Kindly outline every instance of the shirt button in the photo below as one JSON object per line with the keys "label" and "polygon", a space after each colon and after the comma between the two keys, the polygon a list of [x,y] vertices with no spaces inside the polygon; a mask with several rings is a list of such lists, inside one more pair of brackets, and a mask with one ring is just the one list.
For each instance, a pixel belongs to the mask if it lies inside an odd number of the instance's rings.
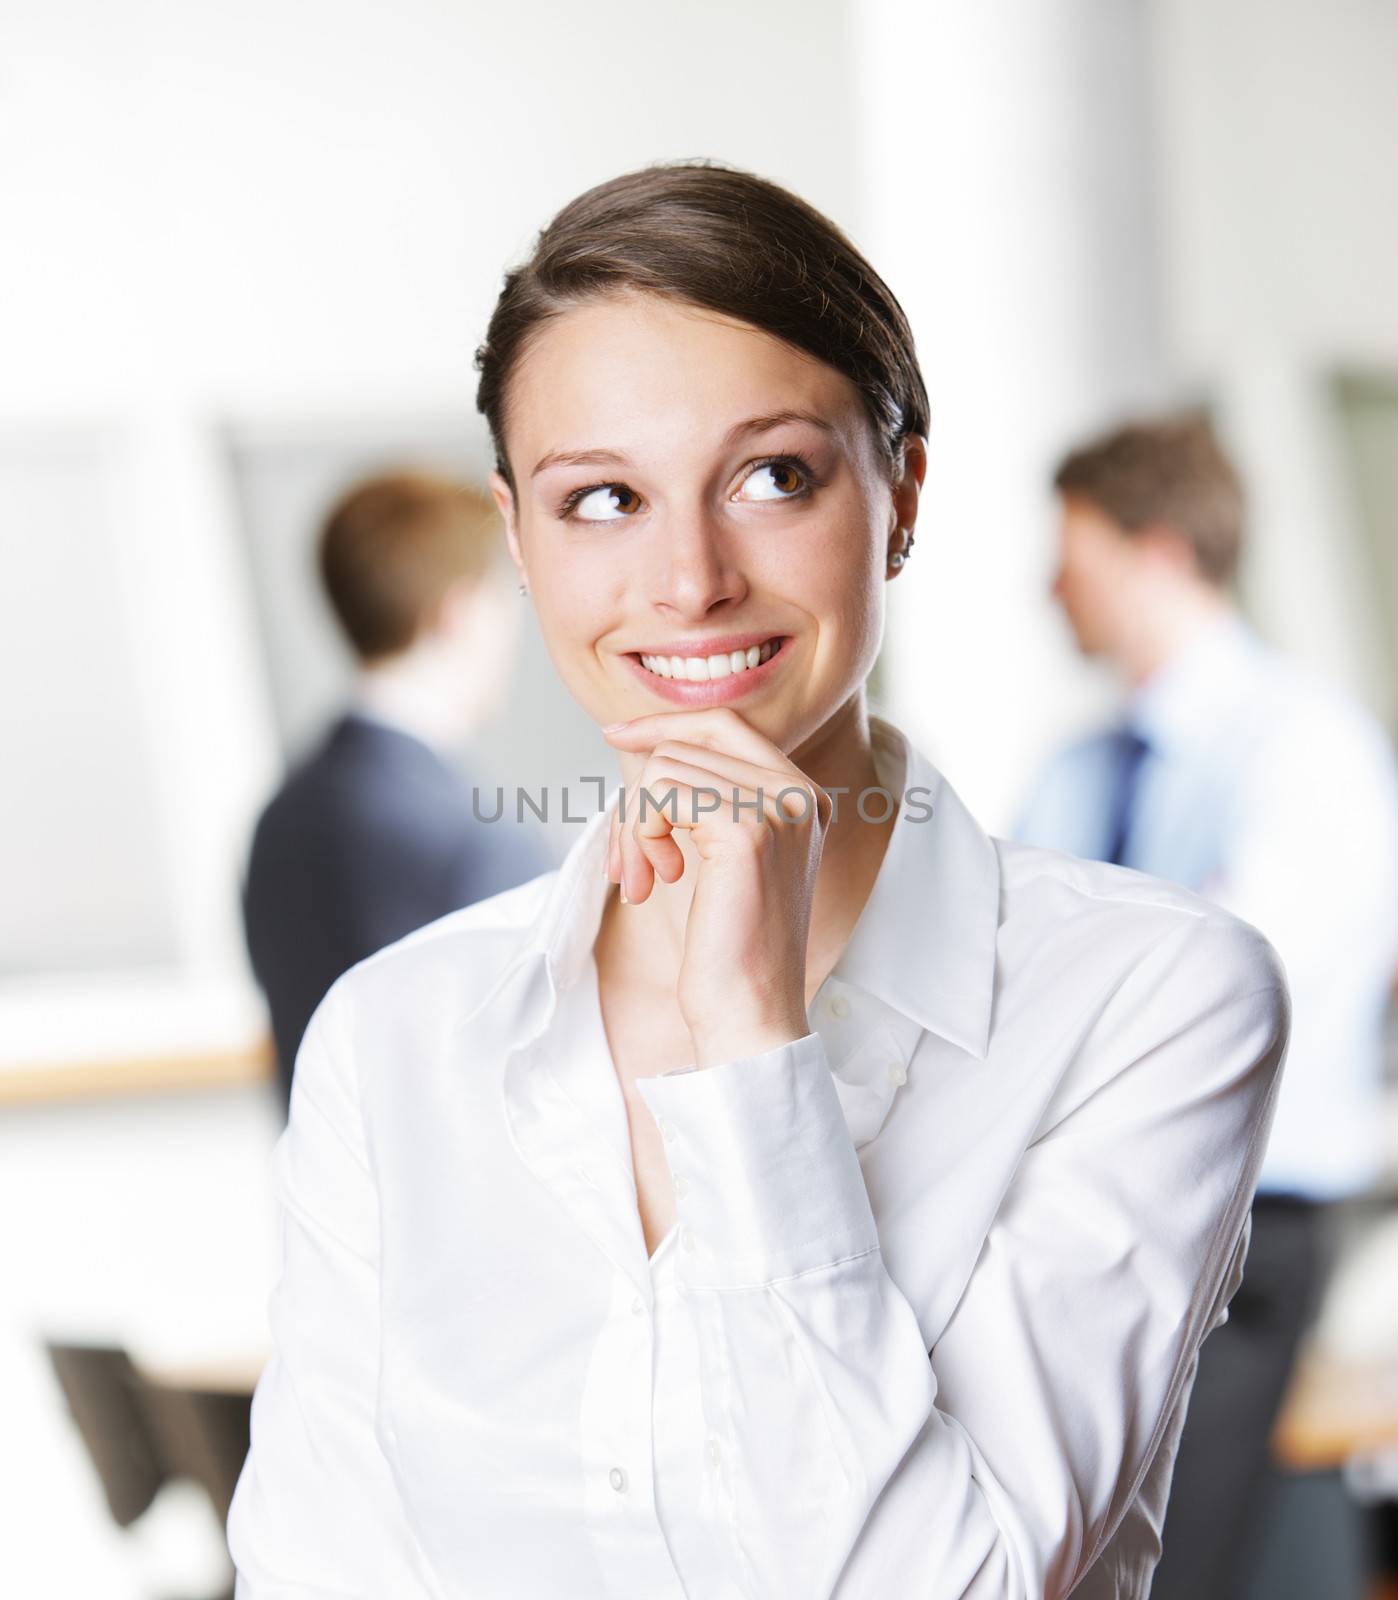
{"label": "shirt button", "polygon": [[680,1197],[684,1196],[688,1191],[688,1182],[683,1174],[675,1174],[673,1180],[676,1195]]}
{"label": "shirt button", "polygon": [[694,1237],[691,1230],[687,1227],[682,1227],[680,1233],[680,1241],[684,1250],[688,1252],[693,1252],[695,1248]]}
{"label": "shirt button", "polygon": [[625,1492],[627,1485],[627,1476],[624,1470],[619,1467],[613,1467],[609,1474],[609,1481],[613,1489],[619,1493]]}
{"label": "shirt button", "polygon": [[643,1314],[645,1309],[644,1303],[640,1297],[635,1297],[630,1308],[633,1315],[639,1316]]}
{"label": "shirt button", "polygon": [[830,1014],[838,1018],[848,1017],[850,1010],[850,1004],[847,997],[838,993],[829,997],[827,1001],[827,1008]]}
{"label": "shirt button", "polygon": [[907,1074],[905,1067],[899,1062],[893,1062],[888,1066],[887,1073],[889,1082],[895,1086],[901,1086],[906,1082]]}
{"label": "shirt button", "polygon": [[710,1462],[715,1468],[719,1466],[722,1456],[721,1448],[716,1438],[710,1437],[707,1444],[708,1456]]}

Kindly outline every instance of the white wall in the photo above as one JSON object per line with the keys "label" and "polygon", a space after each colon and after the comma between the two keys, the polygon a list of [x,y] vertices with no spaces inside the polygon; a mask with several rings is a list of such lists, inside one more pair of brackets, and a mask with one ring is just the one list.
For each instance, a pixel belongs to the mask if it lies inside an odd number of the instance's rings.
{"label": "white wall", "polygon": [[[122,614],[144,713],[144,739],[130,756],[151,766],[164,826],[165,854],[148,862],[170,901],[186,978],[244,980],[235,879],[252,816],[279,769],[221,425],[267,428],[406,414],[455,417],[474,430],[472,358],[503,270],[562,201],[594,181],[653,159],[701,154],[739,161],[789,183],[837,216],[848,216],[854,192],[844,4],[768,0],[756,13],[732,0],[658,7],[633,0],[505,6],[422,0],[383,5],[253,0],[235,7],[132,0],[119,7],[55,0],[12,28],[0,96],[0,176],[11,248],[0,267],[0,448],[14,426],[104,424],[116,443],[101,487],[122,579],[104,599]],[[23,561],[6,578],[23,588]]]}
{"label": "white wall", "polygon": [[1152,0],[1150,11],[1159,138],[1167,321],[1172,360],[1182,378],[1212,387],[1254,491],[1256,539],[1247,575],[1249,598],[1270,632],[1395,722],[1398,704],[1354,520],[1350,480],[1325,385],[1341,364],[1398,372],[1398,208],[1392,201],[1398,158],[1398,9],[1368,0]]}

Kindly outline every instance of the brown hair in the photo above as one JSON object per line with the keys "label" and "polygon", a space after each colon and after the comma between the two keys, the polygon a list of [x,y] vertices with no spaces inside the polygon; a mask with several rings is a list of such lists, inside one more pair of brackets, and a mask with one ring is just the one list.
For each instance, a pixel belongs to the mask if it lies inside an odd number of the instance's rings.
{"label": "brown hair", "polygon": [[1130,534],[1151,525],[1167,527],[1185,537],[1192,546],[1201,577],[1218,586],[1226,586],[1236,572],[1244,535],[1245,501],[1239,477],[1223,451],[1205,413],[1192,410],[1173,417],[1129,423],[1071,452],[1058,467],[1053,483],[1061,494],[1088,500]]}
{"label": "brown hair", "polygon": [[500,520],[492,498],[473,486],[425,471],[407,470],[374,476],[348,489],[329,511],[320,532],[317,553],[321,578],[333,609],[356,655],[366,663],[401,652],[412,643],[451,584],[461,578],[479,578],[491,567]]}
{"label": "brown hair", "polygon": [[514,487],[505,447],[509,381],[532,338],[549,319],[588,299],[627,289],[660,295],[732,317],[769,333],[845,374],[858,387],[891,473],[899,460],[901,439],[928,429],[928,400],[905,313],[888,287],[836,224],[788,190],[747,172],[709,160],[654,164],[599,184],[565,205],[539,235],[529,260],[508,272],[475,363],[480,374],[476,405],[487,419],[501,476]]}

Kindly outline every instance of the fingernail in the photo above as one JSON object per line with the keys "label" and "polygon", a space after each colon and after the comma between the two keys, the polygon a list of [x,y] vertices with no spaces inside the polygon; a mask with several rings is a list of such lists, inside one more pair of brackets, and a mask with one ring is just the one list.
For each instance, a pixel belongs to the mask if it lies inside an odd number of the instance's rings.
{"label": "fingernail", "polygon": [[623,880],[619,885],[620,891],[620,899],[622,903],[629,903],[624,882]]}
{"label": "fingernail", "polygon": [[628,725],[628,721],[622,721],[602,726],[602,731],[605,733],[616,731]]}

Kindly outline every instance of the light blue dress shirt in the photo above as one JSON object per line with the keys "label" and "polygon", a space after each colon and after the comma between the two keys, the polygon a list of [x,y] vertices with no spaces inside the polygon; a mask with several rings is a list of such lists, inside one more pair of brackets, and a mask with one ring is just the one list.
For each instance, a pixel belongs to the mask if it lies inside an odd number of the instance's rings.
{"label": "light blue dress shirt", "polygon": [[[1203,893],[1259,928],[1276,947],[1286,967],[1294,1005],[1291,1047],[1259,1190],[1330,1200],[1361,1191],[1379,1175],[1384,1014],[1398,959],[1398,780],[1391,743],[1376,719],[1261,641],[1236,613],[1226,612],[1127,697],[1122,720],[1150,742],[1136,779],[1126,866]],[[1075,742],[1053,757],[1034,784],[1014,831],[1020,840],[1098,859],[1106,853],[1121,724]]]}

